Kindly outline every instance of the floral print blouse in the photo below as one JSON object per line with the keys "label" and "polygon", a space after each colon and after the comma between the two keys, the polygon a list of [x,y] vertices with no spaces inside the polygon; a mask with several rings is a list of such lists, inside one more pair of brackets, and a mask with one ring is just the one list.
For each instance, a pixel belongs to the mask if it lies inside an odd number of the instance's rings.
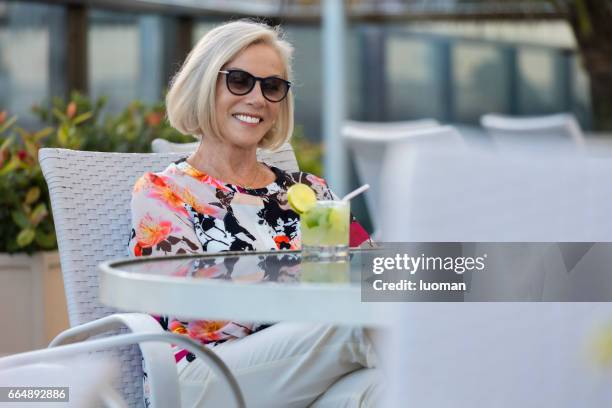
{"label": "floral print blouse", "polygon": [[[222,182],[192,167],[184,158],[171,164],[162,172],[145,174],[137,180],[133,189],[131,205],[132,217],[132,228],[129,243],[129,256],[192,254],[207,252],[299,249],[301,245],[300,237],[299,216],[288,206],[286,194],[288,188],[295,183],[303,183],[312,187],[319,199],[328,200],[335,197],[323,179],[304,172],[288,173],[270,166],[276,177],[274,182],[262,188],[250,189]],[[184,321],[176,317],[157,317],[164,330],[187,335],[209,346],[246,336],[264,327],[253,323],[208,320]],[[370,238],[364,229],[353,219],[350,230],[350,246],[357,246]],[[183,350],[175,350],[176,361],[180,364],[192,361],[194,356]]]}

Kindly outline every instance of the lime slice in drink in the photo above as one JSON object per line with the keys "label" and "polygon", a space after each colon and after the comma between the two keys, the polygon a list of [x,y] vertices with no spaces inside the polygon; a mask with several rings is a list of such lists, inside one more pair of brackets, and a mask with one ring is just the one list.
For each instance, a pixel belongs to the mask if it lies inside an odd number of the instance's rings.
{"label": "lime slice in drink", "polygon": [[288,203],[292,208],[295,211],[299,214],[301,214],[307,211],[315,205],[317,201],[315,193],[310,187],[302,183],[298,183],[293,185],[288,189],[287,194]]}
{"label": "lime slice in drink", "polygon": [[341,229],[339,230],[345,229],[345,225],[347,224],[347,212],[342,209],[330,208],[329,211],[328,221],[332,228],[337,229]]}
{"label": "lime slice in drink", "polygon": [[311,209],[311,210],[304,214],[302,219],[305,223],[308,228],[314,228],[318,227],[321,223],[321,214],[315,209]]}

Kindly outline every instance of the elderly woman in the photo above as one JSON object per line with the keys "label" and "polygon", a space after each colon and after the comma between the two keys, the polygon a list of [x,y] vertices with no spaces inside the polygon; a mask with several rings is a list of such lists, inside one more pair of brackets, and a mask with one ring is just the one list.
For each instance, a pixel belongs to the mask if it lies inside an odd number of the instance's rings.
{"label": "elderly woman", "polygon": [[[166,100],[169,121],[177,130],[200,138],[198,149],[188,157],[171,164],[162,172],[144,174],[134,186],[132,201],[132,231],[129,247],[131,256],[182,254],[236,250],[300,249],[299,217],[287,204],[286,190],[297,182],[311,186],[320,199],[332,199],[332,193],[323,179],[303,172],[289,173],[257,161],[256,148],[275,149],[288,140],[293,130],[293,96],[291,90],[291,45],[281,38],[280,30],[253,21],[236,21],[219,26],[208,33],[198,42],[173,80]],[[372,377],[362,368],[375,366],[376,359],[371,342],[363,329],[317,325],[282,323],[269,326],[233,321],[185,321],[170,317],[159,317],[160,324],[167,330],[187,335],[212,348],[234,373],[244,393],[247,404],[254,407],[303,407],[312,404],[320,406],[358,406],[372,397]],[[183,406],[222,407],[228,399],[222,393],[223,388],[206,365],[185,350],[176,349],[175,353]],[[351,224],[351,245],[358,245],[369,237],[357,222]]]}

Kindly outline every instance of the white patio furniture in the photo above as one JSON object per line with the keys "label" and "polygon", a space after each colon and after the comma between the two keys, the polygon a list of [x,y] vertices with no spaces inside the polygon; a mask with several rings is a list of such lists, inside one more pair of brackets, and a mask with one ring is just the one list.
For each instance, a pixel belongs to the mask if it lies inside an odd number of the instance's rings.
{"label": "white patio furniture", "polygon": [[399,143],[387,152],[383,172],[384,201],[382,206],[384,239],[388,241],[484,242],[607,242],[612,236],[612,219],[609,215],[609,203],[612,199],[612,164],[609,159],[569,154],[541,154],[536,156],[476,150],[458,151],[423,149],[415,150],[411,144]]}
{"label": "white patio furniture", "polygon": [[387,394],[390,408],[404,408],[408,400],[411,406],[426,408],[448,407],[463,408],[482,406],[503,408],[526,407],[553,407],[562,408],[607,406],[612,398],[609,366],[593,358],[595,342],[599,333],[610,325],[612,310],[610,303],[575,302],[513,303],[484,302],[480,303],[415,303],[398,305],[401,309],[396,318],[399,335],[386,348],[392,350]]}
{"label": "white patio furniture", "polygon": [[[541,277],[541,300],[547,301],[547,290],[555,290],[552,296],[581,288],[609,291],[611,280],[593,280],[581,261],[570,275],[566,270],[557,241],[595,241],[610,242],[612,227],[608,204],[612,198],[612,165],[609,160],[587,158],[575,155],[534,156],[430,151],[416,152],[408,146],[399,146],[389,152],[384,172],[383,232],[385,241],[502,242],[551,242],[547,259],[555,259],[555,264],[509,256],[505,259],[510,271],[505,282],[497,282],[500,292],[491,294],[492,299],[510,293],[522,276],[528,284],[536,282],[534,275]],[[595,328],[609,324],[611,308],[605,303],[485,303],[434,303],[402,304],[396,319],[399,334],[386,348],[392,350],[389,399],[391,407],[400,407],[405,396],[414,406],[431,407],[449,406],[465,408],[477,405],[507,408],[519,406],[601,406],[611,399],[609,370],[589,359],[589,346],[595,338]],[[597,256],[609,263],[610,254],[590,252],[589,256]],[[486,280],[487,275],[472,275],[472,285],[476,279]],[[483,254],[477,245],[474,253]],[[406,178],[395,177],[400,171]]]}
{"label": "white patio furniture", "polygon": [[413,130],[440,126],[440,124],[437,120],[429,118],[424,119],[386,122],[370,122],[350,120],[344,120],[343,132],[351,133],[368,132],[370,131],[382,133],[393,132],[402,132],[408,130]]}
{"label": "white patio furniture", "polygon": [[[385,304],[362,302],[362,291],[359,281],[353,279],[361,273],[363,263],[372,249],[351,248],[351,262],[341,263],[301,259],[297,252],[293,261],[286,261],[287,252],[269,251],[225,252],[175,257],[143,257],[110,261],[100,264],[101,282],[100,298],[104,304],[123,309],[151,313],[196,318],[209,315],[221,320],[254,321],[276,322],[281,321],[334,324],[373,327],[385,327]],[[212,279],[190,276],[178,276],[178,271],[197,261],[205,261],[219,265],[232,265],[232,275],[236,279]],[[306,280],[285,282],[274,278],[276,271],[283,262],[295,268],[296,257],[299,261],[298,268],[303,268]],[[259,281],[257,277],[271,276],[268,281]],[[142,292],[141,296],[135,297],[130,294],[138,291]],[[240,302],[228,302],[227,299],[240,299]],[[202,297],[208,299],[206,303],[201,302]]]}
{"label": "white patio furniture", "polygon": [[[37,401],[30,401],[31,405],[44,406],[43,402],[69,407],[85,407],[102,405],[106,407],[125,407],[126,403],[120,395],[112,388],[112,379],[116,376],[119,367],[113,360],[91,353],[81,353],[60,357],[62,353],[61,347],[25,352],[0,359],[0,384],[12,391],[13,397],[25,387],[41,387],[45,389],[45,401],[41,398]],[[92,352],[96,350],[97,339],[88,343]]]}
{"label": "white patio furniture", "polygon": [[[94,406],[97,399],[110,408],[128,407],[127,403],[111,386],[117,367],[105,356],[98,353],[102,350],[139,344],[147,362],[154,365],[148,367],[149,385],[153,380],[157,389],[151,391],[156,394],[162,391],[170,394],[163,399],[151,400],[151,406],[180,406],[180,400],[176,373],[172,374],[172,365],[165,367],[158,360],[167,360],[174,365],[174,359],[169,345],[172,344],[184,347],[209,364],[216,375],[227,376],[229,372],[222,361],[211,351],[187,337],[156,330],[148,331],[144,330],[139,333],[124,334],[84,341],[74,338],[68,339],[65,335],[62,341],[69,344],[60,345],[52,343],[49,348],[8,356],[0,359],[0,383],[4,386],[68,387],[70,395],[68,399],[69,407]],[[237,382],[232,377],[228,384],[230,393],[237,398],[235,402],[237,406],[245,407]],[[98,352],[91,357],[78,359],[80,354]],[[131,401],[130,406],[140,406],[139,401]],[[171,369],[166,373],[154,371],[162,369]],[[146,354],[144,348],[153,353]],[[157,346],[155,349],[147,346]],[[137,314],[132,314],[135,319]]]}
{"label": "white patio furniture", "polygon": [[[356,127],[352,121],[344,127],[343,133],[348,145],[354,156],[356,171],[361,183],[368,183],[371,187],[370,191],[366,193],[365,197],[369,212],[375,231],[373,235],[375,239],[381,239],[381,207],[380,203],[381,185],[381,169],[384,162],[385,154],[395,143],[404,142],[411,146],[463,146],[463,138],[452,126],[437,126],[437,121],[426,119],[415,124],[411,122],[405,126],[393,125],[379,127],[369,124],[364,127]],[[396,176],[401,178],[401,173]]]}
{"label": "white patio furniture", "polygon": [[[612,219],[609,215],[609,203],[612,199],[612,164],[608,159],[571,154],[541,154],[537,156],[473,150],[464,152],[422,150],[415,151],[406,145],[398,144],[388,155],[384,168],[383,240],[391,242],[459,242],[476,243],[473,248],[479,254],[489,252],[489,266],[499,272],[479,275],[472,283],[472,291],[465,296],[468,301],[472,296],[485,301],[498,299],[515,300],[546,300],[563,299],[572,292],[572,299],[584,300],[598,296],[605,298],[610,283],[606,281],[608,274],[588,265],[607,265],[610,261],[600,249],[593,249],[571,275],[565,260],[569,254],[589,250],[589,246],[579,243],[612,242]],[[495,247],[490,242],[519,243],[513,246]],[[532,246],[531,242],[544,243],[548,249]],[[405,176],[401,178],[394,176],[399,172]]]}
{"label": "white patio furniture", "polygon": [[165,139],[157,138],[151,142],[151,148],[153,153],[179,153],[183,152],[190,153],[196,150],[200,142],[195,142],[179,143],[171,142]]}
{"label": "white patio furniture", "polygon": [[571,114],[564,113],[551,115],[526,117],[512,116],[491,113],[481,117],[481,125],[491,137],[496,145],[502,148],[528,148],[536,150],[547,149],[571,149],[581,146],[584,142],[584,135],[575,117]]}
{"label": "white patio furniture", "polygon": [[[298,167],[297,161],[292,147],[289,143],[285,143],[276,150],[272,151],[264,149],[257,149],[257,156],[258,160],[267,163],[272,164],[277,167],[283,169],[288,169],[292,171],[297,171]],[[200,142],[186,143],[176,143],[170,142],[164,139],[157,138],[152,141],[152,152],[157,153],[190,153],[196,150]]]}

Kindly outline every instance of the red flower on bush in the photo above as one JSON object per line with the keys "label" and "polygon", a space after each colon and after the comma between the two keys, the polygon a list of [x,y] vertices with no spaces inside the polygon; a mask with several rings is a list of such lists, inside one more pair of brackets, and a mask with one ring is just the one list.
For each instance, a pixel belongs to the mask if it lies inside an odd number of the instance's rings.
{"label": "red flower on bush", "polygon": [[27,157],[27,153],[26,151],[22,149],[23,150],[18,151],[18,158],[22,161],[24,161]]}
{"label": "red flower on bush", "polygon": [[77,111],[77,106],[75,102],[70,102],[67,106],[66,113],[67,117],[71,119],[72,118],[76,115]]}
{"label": "red flower on bush", "polygon": [[153,127],[160,125],[163,119],[163,114],[159,112],[150,112],[146,117],[146,121],[148,125],[148,126]]}

